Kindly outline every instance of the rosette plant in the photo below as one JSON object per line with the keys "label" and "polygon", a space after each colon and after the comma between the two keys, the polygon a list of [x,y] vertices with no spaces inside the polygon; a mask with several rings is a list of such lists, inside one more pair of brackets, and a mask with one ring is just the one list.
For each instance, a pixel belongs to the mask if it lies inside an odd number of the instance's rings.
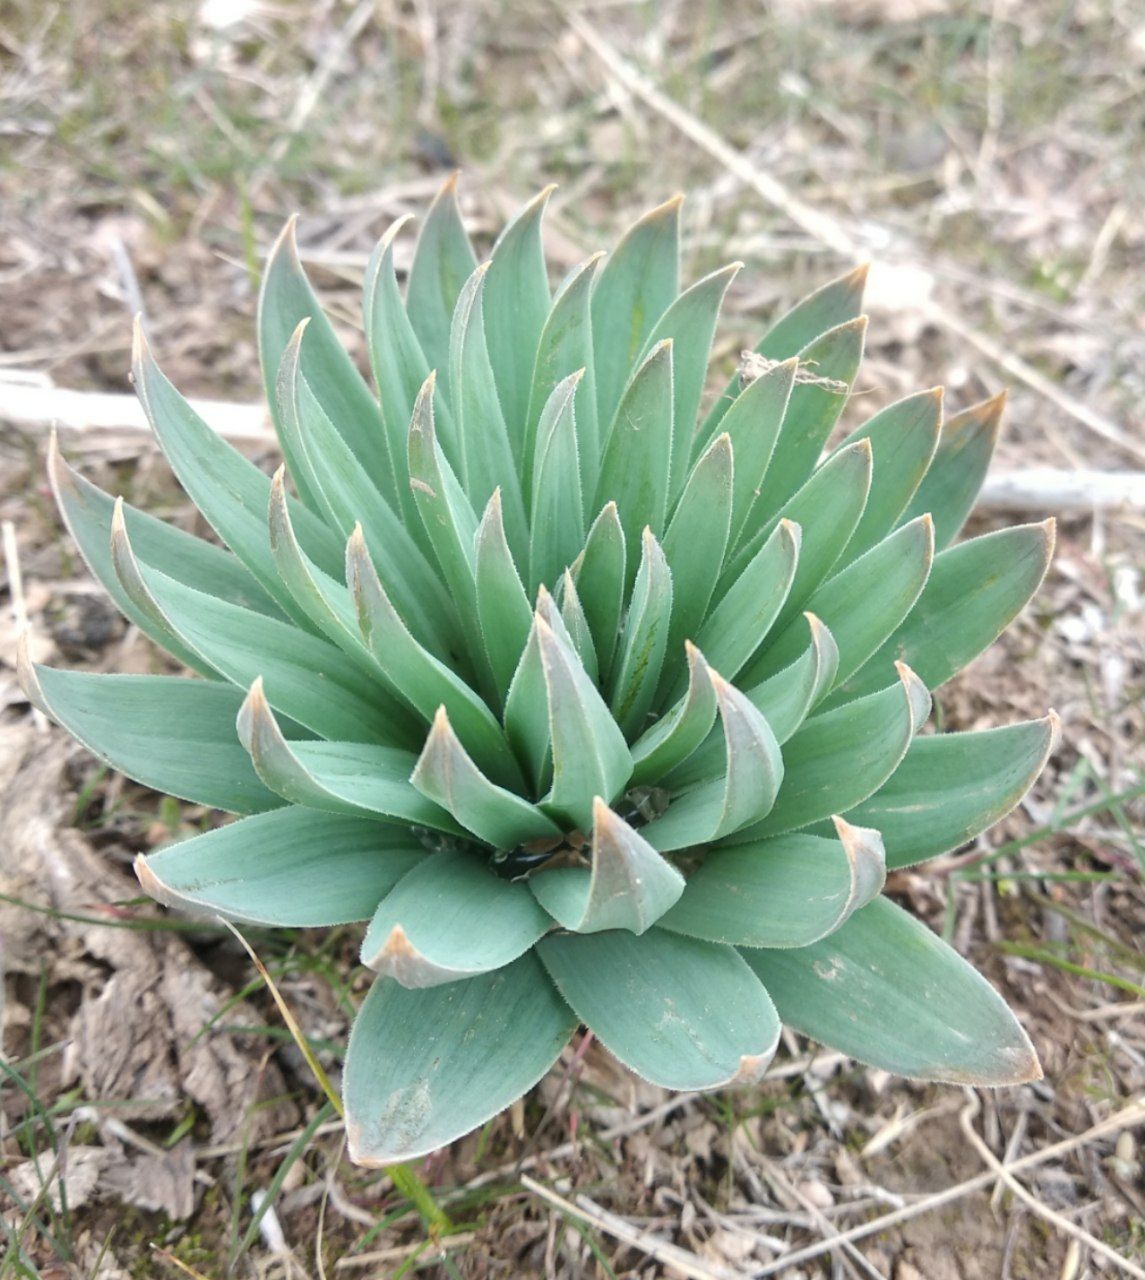
{"label": "rosette plant", "polygon": [[860,366],[862,269],[827,284],[776,322],[701,416],[717,314],[737,265],[679,286],[679,199],[656,208],[552,289],[541,246],[545,191],[515,215],[479,265],[449,182],[428,210],[402,293],[393,258],[400,222],[384,235],[365,274],[364,329],[374,389],[345,352],[306,279],[288,225],[267,265],[257,321],[262,370],[285,465],[270,477],[223,440],[170,385],[137,332],[134,384],[173,472],[223,545],[201,539],[109,497],[52,454],[50,472],[63,517],[91,568],[126,616],[193,675],[92,675],[23,665],[28,697],[108,764],[148,786],[240,817],[137,860],[140,883],[161,902],[266,926],[313,927],[366,921],[360,959],[376,973],[350,1035],[343,1084],[352,1157],[368,1165],[426,1153],[483,1123],[537,1082],[582,1023],[631,1070],[668,1089],[712,1089],[761,1077],[785,1023],[864,1062],[910,1077],[991,1085],[1026,1081],[1040,1074],[1030,1042],[998,994],[965,960],[882,892],[887,872],[963,845],[1016,805],[1048,757],[1055,717],[977,732],[925,733],[932,693],[992,641],[1038,587],[1051,552],[1052,524],[1022,526],[955,543],[991,457],[1001,405],[996,399],[944,420],[938,389],[894,402],[824,453]]}

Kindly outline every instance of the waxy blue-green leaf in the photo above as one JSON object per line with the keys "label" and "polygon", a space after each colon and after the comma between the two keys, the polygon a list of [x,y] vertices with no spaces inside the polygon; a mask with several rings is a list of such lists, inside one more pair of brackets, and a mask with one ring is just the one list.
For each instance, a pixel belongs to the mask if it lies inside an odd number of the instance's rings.
{"label": "waxy blue-green leaf", "polygon": [[1055,524],[1051,521],[1018,526],[983,535],[949,548],[935,557],[928,581],[912,610],[878,652],[835,696],[848,698],[880,686],[881,669],[892,656],[917,666],[919,675],[930,689],[936,689],[986,648],[1027,604],[1045,577],[1055,541]]}
{"label": "waxy blue-green leaf", "polygon": [[[268,593],[291,616],[298,614],[277,574],[270,549],[266,521],[271,480],[206,424],[158,369],[137,324],[133,349],[133,376],[136,390],[156,437],[177,478],[197,508]],[[340,571],[341,548],[335,535],[307,508],[294,502],[291,513],[300,542],[314,562],[330,574]]]}
{"label": "waxy blue-green leaf", "polygon": [[571,272],[558,292],[540,335],[529,398],[528,423],[521,472],[526,481],[533,475],[537,427],[542,410],[559,382],[579,369],[584,371],[576,396],[575,414],[582,495],[587,499],[595,490],[601,448],[600,429],[598,424],[590,307],[592,287],[596,268],[604,255],[599,252]]}
{"label": "waxy blue-green leaf", "polygon": [[[809,599],[806,606],[828,625],[840,651],[835,683],[842,684],[876,653],[909,613],[922,592],[933,562],[933,526],[928,514],[899,529],[824,583]],[[770,644],[761,661],[745,676],[745,683],[773,674],[798,654],[803,646],[803,629],[796,621]],[[883,654],[883,685],[889,682],[890,662],[901,654],[896,650]]]}
{"label": "waxy blue-green leaf", "polygon": [[669,493],[672,498],[680,493],[687,477],[700,402],[705,383],[712,342],[719,313],[726,291],[743,264],[734,263],[709,274],[688,288],[675,299],[654,326],[641,354],[646,356],[659,341],[671,340],[673,344],[673,420],[675,427],[672,442]]}
{"label": "waxy blue-green leaf", "polygon": [[[181,641],[152,609],[138,606],[120,583],[113,564],[110,549],[112,521],[117,502],[86,482],[63,461],[53,432],[49,453],[48,469],[58,508],[65,524],[90,570],[105,589],[120,612],[146,635],[189,668],[210,679],[217,678],[217,672],[196,652]],[[163,548],[148,544],[152,551],[158,551],[155,561],[167,570],[175,568],[182,562],[177,546],[170,548],[174,555],[163,554]],[[124,505],[124,518],[130,519],[132,535],[139,533],[147,540],[148,527],[132,517],[141,515]],[[199,544],[224,557],[227,553],[206,543]],[[189,553],[186,562],[190,566],[195,561],[194,553]],[[197,542],[191,535],[180,533],[178,537]],[[177,532],[171,526],[159,525],[170,533]],[[272,616],[282,616],[272,604]]]}
{"label": "waxy blue-green leaf", "polygon": [[524,475],[525,445],[533,369],[540,338],[550,307],[550,293],[541,237],[541,226],[545,209],[555,185],[547,186],[506,224],[493,247],[485,287],[485,328],[489,356],[519,475]]}
{"label": "waxy blue-green leaf", "polygon": [[[602,431],[607,431],[614,410],[652,330],[679,293],[679,241],[681,197],[677,196],[640,217],[626,232],[598,274],[592,294],[591,311],[595,375],[599,421]],[[606,494],[602,502],[617,495]]]}
{"label": "waxy blue-green leaf", "polygon": [[706,619],[695,640],[712,663],[733,678],[742,670],[766,638],[788,595],[795,575],[800,552],[802,531],[799,525],[783,519]]}
{"label": "waxy blue-green leaf", "polygon": [[[847,545],[864,509],[872,477],[872,452],[868,441],[860,441],[834,452],[784,507],[780,515],[800,525],[802,532],[798,563],[788,596],[773,625],[776,635],[782,634],[803,611],[809,597],[825,580]],[[724,574],[717,591],[721,598],[774,528],[770,522],[736,556]]]}
{"label": "waxy blue-green leaf", "polygon": [[505,536],[499,488],[491,496],[475,536],[474,573],[477,611],[482,639],[499,698],[503,702],[525,644],[532,623],[533,611]]}
{"label": "waxy blue-green leaf", "polygon": [[[657,345],[637,370],[622,397],[605,442],[593,508],[614,501],[628,546],[635,548],[646,525],[659,537],[664,529],[667,511],[669,470],[672,453],[673,415],[673,352],[670,340]],[[628,587],[637,569],[634,561],[628,565]]]}
{"label": "waxy blue-green leaf", "polygon": [[861,361],[866,328],[864,316],[831,330],[799,352],[800,372],[791,393],[777,443],[767,472],[764,490],[749,514],[748,535],[782,509],[787,500],[799,490],[814,470],[826,441],[842,412]]}
{"label": "waxy blue-green leaf", "polygon": [[459,451],[458,474],[473,509],[482,510],[496,488],[501,487],[507,540],[517,555],[523,555],[529,539],[520,478],[489,355],[484,315],[483,291],[491,263],[478,267],[462,289],[453,317],[450,341],[450,400],[456,417]]}
{"label": "waxy blue-green leaf", "polygon": [[432,729],[409,781],[413,787],[447,811],[464,827],[484,842],[497,849],[511,849],[530,840],[560,836],[560,829],[536,807],[516,794],[494,784],[478,768],[460,742],[451,725],[446,710],[442,706],[435,715]]}
{"label": "waxy blue-green leaf", "polygon": [[[783,362],[800,355],[810,344],[830,331],[859,317],[868,270],[865,264],[823,286],[801,301],[774,324],[755,347],[755,352],[766,359]],[[737,378],[732,380],[724,394],[714,405],[704,425],[702,434],[706,440],[714,434],[739,390],[739,382]]]}
{"label": "waxy blue-green leaf", "polygon": [[570,568],[566,569],[561,579],[561,595],[560,616],[568,632],[573,647],[590,678],[596,682],[599,677],[599,667],[592,632]]}
{"label": "waxy blue-green leaf", "polygon": [[[655,782],[688,759],[705,742],[713,728],[718,708],[718,702],[706,660],[695,646],[686,641],[685,646],[688,668],[688,687],[685,696],[634,743],[631,750],[635,766],[632,780],[636,784]],[[720,753],[717,769],[723,758],[723,743],[717,740],[714,744]]]}
{"label": "waxy blue-green leaf", "polygon": [[863,440],[869,441],[873,452],[874,465],[869,495],[859,523],[846,548],[845,562],[856,559],[886,537],[896,525],[926,473],[936,450],[942,423],[943,388],[939,387],[911,395],[886,407],[848,437],[841,448]]}
{"label": "waxy blue-green leaf", "polygon": [[1040,1079],[1041,1069],[1028,1038],[995,989],[948,945],[891,901],[881,897],[871,902],[828,938],[809,947],[787,950],[743,950],[743,955],[770,992],[785,1024],[867,1064],[910,1078],[980,1086],[1008,1085]]}
{"label": "waxy blue-green leaf", "polygon": [[884,838],[888,868],[904,867],[963,845],[993,825],[1017,805],[1041,771],[1055,746],[1061,722],[1053,712],[1045,718],[982,731],[928,735],[915,738],[895,772],[876,793],[848,813],[848,820],[877,826]]}
{"label": "waxy blue-green leaf", "polygon": [[938,446],[927,472],[901,519],[903,523],[929,511],[934,518],[936,547],[940,551],[952,542],[968,516],[984,480],[997,440],[1006,397],[1004,392],[947,419],[943,424]]}
{"label": "waxy blue-green leaf", "polygon": [[620,793],[634,768],[625,738],[570,645],[539,614],[534,627],[545,685],[552,755],[553,783],[541,806],[552,816],[588,829],[591,823],[594,797],[600,796],[607,803]]}
{"label": "waxy blue-green leaf", "polygon": [[300,263],[295,237],[296,219],[290,218],[267,260],[259,297],[257,322],[260,359],[269,406],[284,445],[288,465],[308,506],[315,510],[314,497],[296,475],[287,436],[283,435],[276,393],[277,376],[283,355],[300,323],[309,321],[309,338],[302,356],[302,374],[350,453],[378,482],[383,492],[393,500],[396,482],[395,463],[387,448],[378,405],[321,308]]}
{"label": "waxy blue-green leaf", "polygon": [[576,371],[557,384],[543,409],[538,424],[531,491],[532,497],[529,548],[530,584],[533,590],[543,583],[554,586],[563,572],[573,561],[583,546],[585,537],[584,506],[581,489],[574,402],[583,371]]}
{"label": "waxy blue-green leaf", "polygon": [[759,1080],[774,1054],[781,1024],[766,991],[734,948],[699,941],[652,928],[640,936],[622,929],[592,935],[556,934],[543,939],[536,950],[558,989],[578,1017],[616,1058],[653,1084],[672,1089],[712,1089]]}
{"label": "waxy blue-green leaf", "polygon": [[548,790],[552,775],[551,731],[546,682],[540,649],[539,628],[543,620],[535,613],[532,625],[506,697],[503,718],[506,734],[528,780],[533,796],[539,796]]}
{"label": "waxy blue-green leaf", "polygon": [[[448,396],[448,367],[451,323],[457,300],[465,283],[478,264],[462,222],[456,195],[457,175],[453,174],[445,182],[430,206],[417,241],[407,283],[406,306],[410,321],[431,370],[436,370],[444,398]],[[450,447],[457,442],[447,435]],[[457,466],[457,457],[450,459]]]}
{"label": "waxy blue-green leaf", "polygon": [[379,904],[361,944],[361,960],[367,966],[409,988],[435,987],[505,967],[527,951],[551,926],[551,921],[524,884],[498,879],[479,855],[469,851],[443,851],[415,865]]}
{"label": "waxy blue-green leaf", "polygon": [[696,463],[665,534],[663,549],[671,575],[674,597],[668,640],[668,653],[678,654],[684,642],[693,639],[700,628],[713,593],[728,544],[733,496],[733,453],[730,437],[725,433],[717,437]]}
{"label": "waxy blue-green leaf", "polygon": [[243,819],[136,859],[135,869],[144,890],[163,904],[260,925],[294,927],[320,927],[369,919],[382,898],[426,853],[405,827],[295,807],[288,807]]}
{"label": "waxy blue-green leaf", "polygon": [[241,691],[223,683],[162,676],[98,675],[35,666],[29,661],[25,642],[18,647],[18,676],[28,700],[110,766],[148,787],[200,804],[237,813],[253,813],[278,807],[283,802],[260,782],[238,740],[234,722],[243,698]]}
{"label": "waxy blue-green leaf", "polygon": [[350,1157],[357,1164],[376,1168],[433,1152],[492,1118],[533,1086],[553,1065],[575,1027],[576,1019],[550,983],[537,957],[528,953],[504,968],[460,982],[428,989],[409,990],[390,979],[378,979],[365,998],[350,1035],[343,1087]]}
{"label": "waxy blue-green leaf", "polygon": [[584,549],[573,565],[572,571],[593,637],[601,679],[609,674],[619,638],[620,621],[625,595],[626,571],[626,540],[615,501],[608,501],[590,528]]}
{"label": "waxy blue-green leaf", "polygon": [[325,738],[409,745],[407,722],[394,714],[394,698],[367,677],[337,646],[297,628],[189,588],[166,575],[141,564],[134,556],[124,527],[113,529],[112,558],[125,590],[132,592],[138,606],[156,608],[169,626],[208,663],[233,683],[247,689],[261,675],[265,680],[267,700],[277,711]]}
{"label": "waxy blue-green leaf", "polygon": [[673,851],[723,838],[749,825],[756,825],[770,811],[783,782],[785,762],[769,725],[745,696],[710,668],[707,674],[716,694],[724,740],[725,764],[719,775],[673,798],[666,814],[655,819],[641,830],[645,838],[659,851]]}
{"label": "waxy blue-green leaf", "polygon": [[721,418],[719,430],[730,435],[734,455],[734,481],[732,515],[729,539],[729,551],[735,551],[748,526],[751,512],[762,492],[766,476],[791,395],[798,364],[794,359],[779,364],[744,387]]}
{"label": "waxy blue-green leaf", "polygon": [[831,630],[813,613],[808,612],[803,615],[810,629],[810,640],[803,653],[790,664],[765,681],[746,690],[746,696],[767,719],[780,743],[786,742],[798,729],[817,704],[833,686],[838,666],[839,651]]}
{"label": "waxy blue-green leaf", "polygon": [[682,875],[598,797],[593,808],[592,868],[570,867],[543,869],[529,877],[528,884],[539,903],[563,927],[579,933],[593,933],[619,928],[641,935],[679,899],[686,886]]}
{"label": "waxy blue-green leaf", "polygon": [[294,805],[366,817],[381,817],[457,834],[463,831],[441,807],[426,800],[409,782],[416,758],[410,751],[368,743],[322,741],[293,743],[287,740],[266,699],[262,681],[255,680],[237,716],[237,733],[260,778],[270,790]]}
{"label": "waxy blue-green leaf", "polygon": [[353,532],[346,548],[346,578],[357,612],[359,628],[365,643],[390,682],[428,722],[444,704],[461,741],[492,778],[513,785],[520,781],[520,773],[502,728],[483,700],[451,669],[418,644],[400,619],[376,573],[358,529]]}
{"label": "waxy blue-green leaf", "polygon": [[415,636],[439,654],[447,653],[457,624],[447,594],[432,571],[431,564],[374,483],[358,458],[348,449],[302,375],[302,357],[308,331],[301,325],[283,356],[277,385],[283,426],[297,434],[297,453],[308,469],[310,487],[317,497],[328,525],[346,538],[360,522],[378,571]]}
{"label": "waxy blue-green leaf", "polygon": [[669,626],[673,608],[674,584],[664,553],[654,536],[646,527],[642,540],[642,554],[621,639],[620,650],[612,678],[611,709],[616,722],[627,738],[642,731],[652,705],[660,678],[669,639]]}
{"label": "waxy blue-green leaf", "polygon": [[730,849],[712,849],[689,878],[683,897],[660,921],[662,928],[710,941],[769,948],[805,947],[829,935],[882,890],[886,876],[885,852],[878,831],[854,826],[836,816],[834,839],[794,832]]}
{"label": "waxy blue-green leaf", "polygon": [[894,686],[830,712],[821,713],[808,720],[784,747],[785,782],[768,816],[735,836],[733,843],[780,834],[809,825],[840,810],[848,812],[880,788],[902,760],[914,736],[930,712],[929,692],[915,674],[903,664],[897,664],[898,681]]}
{"label": "waxy blue-green leaf", "polygon": [[[387,447],[394,470],[393,492],[383,488],[410,533],[427,552],[430,548],[406,476],[408,426],[418,393],[431,369],[410,320],[398,286],[393,258],[395,237],[413,215],[405,215],[394,222],[381,238],[368,263],[363,284],[363,322],[371,367],[377,387]],[[439,398],[437,413],[445,438],[454,439],[448,406]]]}

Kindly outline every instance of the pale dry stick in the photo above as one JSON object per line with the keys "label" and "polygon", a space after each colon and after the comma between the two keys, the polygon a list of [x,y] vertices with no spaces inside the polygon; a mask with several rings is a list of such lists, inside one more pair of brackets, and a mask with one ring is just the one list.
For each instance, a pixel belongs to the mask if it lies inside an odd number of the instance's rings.
{"label": "pale dry stick", "polygon": [[[18,637],[27,632],[29,625],[15,526],[11,520],[4,520],[0,526],[2,532],[3,554],[8,577],[10,605]],[[33,726],[38,733],[46,733],[48,729],[47,719],[39,709],[33,707],[31,713]]]}
{"label": "pale dry stick", "polygon": [[[885,1230],[900,1223],[946,1205],[991,1185],[1000,1174],[992,1169],[947,1189],[922,1198],[918,1202],[849,1229],[830,1241],[821,1241],[794,1252],[752,1273],[752,1280],[762,1280],[783,1270],[821,1256],[843,1240],[853,1241]],[[1050,1161],[1098,1139],[1145,1123],[1145,1095],[1080,1134],[1030,1154],[1004,1167],[1007,1173],[1014,1174]]]}
{"label": "pale dry stick", "polygon": [[[335,1270],[348,1270],[371,1266],[377,1263],[393,1262],[403,1260],[425,1247],[427,1241],[421,1240],[407,1245],[395,1246],[358,1255],[345,1256],[335,1261]],[[436,1257],[444,1256],[449,1250],[471,1244],[476,1238],[477,1232],[469,1231],[440,1238],[436,1244],[436,1252],[431,1256]]]}
{"label": "pale dry stick", "polygon": [[1036,1215],[1111,1262],[1136,1280],[1145,1280],[1145,1269],[1141,1268],[1093,1235],[1043,1203],[1013,1176],[1014,1164],[1007,1165],[996,1157],[974,1127],[973,1119],[981,1111],[981,1102],[976,1094],[971,1093],[969,1102],[960,1114],[960,1126],[983,1160],[1017,1197],[1023,1201]]}
{"label": "pale dry stick", "polygon": [[586,1196],[578,1196],[575,1204],[550,1188],[523,1174],[521,1182],[527,1189],[562,1212],[604,1232],[669,1268],[687,1280],[741,1280],[744,1273],[706,1264],[694,1254],[675,1245],[658,1239],[646,1231],[634,1227],[624,1219],[607,1211]]}
{"label": "pale dry stick", "polygon": [[[573,9],[563,9],[564,19],[619,83],[812,237],[842,256],[854,260],[868,256],[860,242],[839,220],[822,212],[788,190],[782,183],[756,166],[748,156],[728,143],[723,137],[660,90]],[[1014,378],[1026,384],[1101,437],[1139,459],[1145,461],[1145,446],[1135,441],[1121,427],[1062,390],[1019,356],[1007,351],[941,305],[927,300],[922,304],[924,312],[935,324],[950,330],[975,347]]]}

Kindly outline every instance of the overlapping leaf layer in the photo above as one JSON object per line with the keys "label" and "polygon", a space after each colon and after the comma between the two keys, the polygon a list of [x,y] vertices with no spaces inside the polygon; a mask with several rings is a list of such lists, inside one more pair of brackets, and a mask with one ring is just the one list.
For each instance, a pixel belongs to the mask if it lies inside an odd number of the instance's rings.
{"label": "overlapping leaf layer", "polygon": [[523,208],[479,265],[448,183],[425,218],[403,296],[394,268],[395,227],[380,241],[364,282],[364,320],[374,391],[339,344],[302,271],[289,227],[268,262],[259,311],[259,352],[285,466],[271,479],[223,441],[165,379],[140,337],[133,362],[136,387],[171,467],[224,546],[202,541],[105,495],[52,454],[52,479],[64,518],[94,572],[130,620],[197,676],[93,676],[24,665],[31,698],[109,764],[151,787],[243,817],[138,861],[140,881],[160,901],[266,925],[317,926],[366,921],[361,960],[379,973],[353,1028],[344,1082],[352,1151],[366,1164],[427,1152],[483,1122],[542,1076],[580,1022],[635,1071],[667,1088],[702,1089],[759,1078],[786,1023],[867,1062],[914,1077],[996,1084],[1032,1078],[1039,1069],[1029,1042],[997,994],[956,953],[880,894],[887,872],[969,841],[1018,802],[1051,750],[1053,718],[978,733],[922,734],[934,690],[993,640],[1036,590],[1051,551],[1050,525],[1018,527],[953,545],[988,465],[1001,406],[994,400],[944,421],[937,390],[899,400],[824,455],[862,357],[861,270],[828,284],[778,321],[703,419],[698,419],[718,312],[734,266],[679,288],[679,200],[655,209],[551,291],[540,238],[547,191]]}

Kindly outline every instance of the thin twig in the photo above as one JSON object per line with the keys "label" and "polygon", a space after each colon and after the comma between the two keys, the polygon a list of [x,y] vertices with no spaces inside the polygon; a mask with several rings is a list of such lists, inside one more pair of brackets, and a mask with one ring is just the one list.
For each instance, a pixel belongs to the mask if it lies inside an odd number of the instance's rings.
{"label": "thin twig", "polygon": [[[2,533],[3,555],[8,578],[10,605],[18,636],[24,635],[29,625],[15,525],[11,520],[4,520],[0,526]],[[31,713],[33,726],[38,733],[45,733],[48,729],[47,719],[38,708],[33,707]]]}
{"label": "thin twig", "polygon": [[1145,1280],[1145,1271],[1084,1229],[1047,1206],[1024,1187],[1013,1175],[1014,1164],[1008,1166],[997,1158],[974,1128],[973,1120],[982,1108],[978,1095],[971,1093],[970,1101],[960,1114],[960,1126],[981,1157],[995,1172],[1000,1180],[1037,1215],[1114,1264],[1137,1280]]}

